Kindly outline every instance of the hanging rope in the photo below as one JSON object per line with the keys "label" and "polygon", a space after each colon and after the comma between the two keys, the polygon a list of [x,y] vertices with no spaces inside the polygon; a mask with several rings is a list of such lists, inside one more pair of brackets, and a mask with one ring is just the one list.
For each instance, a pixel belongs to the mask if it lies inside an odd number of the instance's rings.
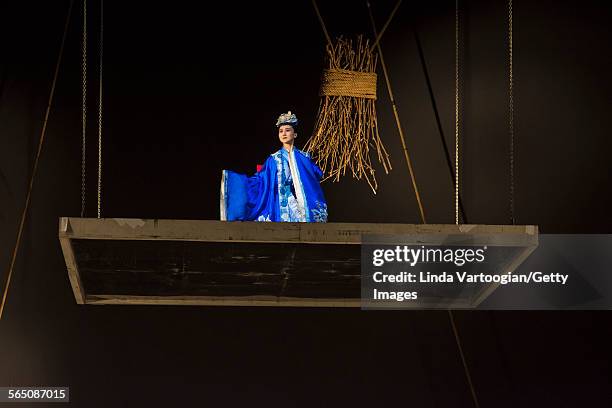
{"label": "hanging rope", "polygon": [[510,195],[510,221],[513,226],[515,224],[514,201],[514,111],[513,78],[513,13],[512,0],[509,0],[508,5],[508,22],[509,70],[509,123],[510,151],[510,187],[509,191]]}
{"label": "hanging rope", "polygon": [[312,3],[316,14],[318,19],[321,26],[327,42],[330,47],[332,46],[332,42],[327,30],[326,26],[318,8],[316,1],[317,0],[312,0]]}
{"label": "hanging rope", "polygon": [[454,318],[452,310],[448,310],[449,318],[459,352],[462,363],[464,370],[470,389],[473,401],[476,408],[480,408],[479,403],[476,393],[467,364],[458,332]]}
{"label": "hanging rope", "polygon": [[[396,123],[402,144],[404,154],[415,193],[420,212],[421,217],[423,224],[427,224],[422,203],[413,169],[412,164],[406,144],[402,126],[399,118],[399,114],[392,89],[386,65],[384,59],[381,46],[377,43],[377,50],[379,55],[389,97],[391,102]],[[374,35],[379,38],[372,12],[370,2],[366,0],[367,8]],[[400,5],[401,1],[397,4],[396,9]]]}
{"label": "hanging rope", "polygon": [[363,72],[340,69],[325,69],[322,78],[322,82],[320,91],[320,95],[329,96],[350,96],[377,100],[377,95],[376,89],[377,75],[373,72]]}
{"label": "hanging rope", "polygon": [[459,223],[459,9],[458,0],[456,0],[455,6],[455,221],[458,226]]}
{"label": "hanging rope", "polygon": [[103,0],[100,0],[100,41],[99,48],[100,46],[99,61],[99,93],[98,116],[98,169],[97,192],[97,217],[101,219],[101,205],[102,183],[102,94],[103,86],[102,88],[103,62]]}
{"label": "hanging rope", "polygon": [[74,0],[71,0],[68,11],[65,24],[59,52],[56,65],[49,97],[39,140],[38,147],[30,177],[28,188],[24,205],[22,212],[16,240],[12,255],[6,282],[3,290],[2,301],[0,304],[0,320],[2,317],[5,305],[17,256],[30,203],[34,179],[36,174],[46,133],[48,120],[52,104],[57,80],[63,54],[65,42],[71,17]]}
{"label": "hanging rope", "polygon": [[402,0],[399,0],[396,4],[390,15],[387,20],[379,34],[377,35],[376,36],[375,42],[372,44],[371,48],[373,49],[378,46],[379,43],[382,37],[385,32],[398,9],[402,2]]}
{"label": "hanging rope", "polygon": [[80,216],[85,217],[86,193],[86,141],[87,97],[87,0],[83,0],[83,20],[82,43],[82,130],[81,151],[82,155],[81,160],[81,209]]}

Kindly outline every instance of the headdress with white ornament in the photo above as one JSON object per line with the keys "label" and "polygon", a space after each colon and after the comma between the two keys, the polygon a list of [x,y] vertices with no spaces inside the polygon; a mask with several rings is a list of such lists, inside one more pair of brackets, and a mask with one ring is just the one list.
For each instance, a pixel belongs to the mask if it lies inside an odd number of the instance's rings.
{"label": "headdress with white ornament", "polygon": [[284,113],[279,116],[276,123],[276,126],[279,127],[282,125],[291,125],[294,129],[296,128],[298,124],[298,120],[295,114],[294,114],[290,111],[286,112],[288,113]]}

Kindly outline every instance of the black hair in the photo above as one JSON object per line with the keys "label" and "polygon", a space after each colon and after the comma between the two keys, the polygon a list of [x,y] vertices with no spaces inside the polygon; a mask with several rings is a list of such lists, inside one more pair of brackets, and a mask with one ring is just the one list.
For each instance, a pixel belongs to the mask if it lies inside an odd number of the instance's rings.
{"label": "black hair", "polygon": [[296,134],[298,131],[298,124],[296,123],[284,122],[286,123],[281,123],[278,125],[278,129],[279,128],[284,125],[290,125],[293,129]]}

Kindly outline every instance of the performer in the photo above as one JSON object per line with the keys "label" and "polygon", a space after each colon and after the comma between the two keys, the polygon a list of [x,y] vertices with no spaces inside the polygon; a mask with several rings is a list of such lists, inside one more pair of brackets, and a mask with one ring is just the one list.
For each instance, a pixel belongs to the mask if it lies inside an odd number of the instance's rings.
{"label": "performer", "polygon": [[311,159],[308,153],[294,147],[298,122],[296,115],[290,112],[280,115],[276,124],[280,141],[282,145],[281,149],[269,156],[259,171],[251,177],[228,170],[222,170],[220,205],[221,220],[230,221],[310,222],[327,222],[327,205],[320,183],[323,172]]}

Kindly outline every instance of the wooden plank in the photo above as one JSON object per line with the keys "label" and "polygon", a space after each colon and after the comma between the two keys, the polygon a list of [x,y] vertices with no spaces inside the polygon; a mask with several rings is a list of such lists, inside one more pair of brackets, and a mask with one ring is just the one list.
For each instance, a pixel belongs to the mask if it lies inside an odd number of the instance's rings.
{"label": "wooden plank", "polygon": [[245,297],[225,296],[221,297],[203,296],[149,296],[115,295],[88,295],[87,300],[87,304],[105,304],[128,305],[169,305],[214,306],[296,306],[319,307],[360,307],[360,298],[346,299],[326,299],[304,298],[295,298],[264,296],[249,296]]}
{"label": "wooden plank", "polygon": [[520,238],[516,243],[523,244],[525,239],[537,237],[537,226],[497,225],[416,224],[374,223],[278,223],[256,222],[230,222],[211,220],[163,220],[110,218],[106,219],[66,217],[62,219],[69,227],[64,234],[70,238],[122,240],[166,240],[181,241],[289,242],[339,244],[361,244],[361,235],[407,235],[429,237],[431,244],[436,243],[433,236],[437,234],[506,234]]}
{"label": "wooden plank", "polygon": [[[86,303],[94,305],[163,305],[186,306],[269,306],[296,307],[341,307],[358,308],[362,306],[360,298],[336,299],[302,298],[259,296],[237,297],[228,296],[218,297],[194,296],[158,296],[108,295],[88,295]],[[434,309],[434,306],[439,305],[443,299],[429,299],[425,298],[417,303],[409,304],[405,303],[401,304],[402,309],[408,307],[417,309]],[[468,300],[446,299],[450,309],[462,309],[471,308],[471,304]],[[387,307],[400,309],[400,303],[395,302],[388,302]]]}
{"label": "wooden plank", "polygon": [[60,243],[64,257],[71,285],[77,304],[84,304],[86,298],[84,286],[83,286],[78,269],[78,265],[76,261],[74,253],[70,240],[67,235],[68,229],[68,223],[66,218],[62,218],[60,221]]}

